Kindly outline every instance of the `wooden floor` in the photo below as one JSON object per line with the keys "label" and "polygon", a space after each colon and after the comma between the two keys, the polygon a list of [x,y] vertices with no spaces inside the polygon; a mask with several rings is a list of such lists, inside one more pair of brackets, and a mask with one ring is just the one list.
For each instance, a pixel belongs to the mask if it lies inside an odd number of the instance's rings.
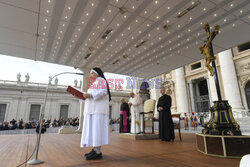
{"label": "wooden floor", "polygon": [[[204,155],[196,150],[195,138],[194,134],[182,134],[183,142],[179,142],[178,135],[175,142],[165,142],[158,140],[133,140],[119,137],[118,133],[112,133],[110,137],[110,144],[102,147],[103,159],[101,160],[88,161],[83,158],[84,153],[88,152],[92,148],[80,148],[80,134],[67,134],[63,135],[55,134],[46,134],[42,135],[40,151],[39,152],[39,159],[44,160],[46,163],[35,166],[44,167],[69,167],[92,166],[100,166],[123,167],[134,166],[141,167],[139,166],[147,167],[151,166],[178,167],[235,167],[239,166],[240,159],[231,159],[208,156]],[[16,166],[25,160],[28,140],[29,142],[29,156],[31,153],[35,143],[36,135],[6,135],[4,136],[0,135],[0,167],[12,167]]]}

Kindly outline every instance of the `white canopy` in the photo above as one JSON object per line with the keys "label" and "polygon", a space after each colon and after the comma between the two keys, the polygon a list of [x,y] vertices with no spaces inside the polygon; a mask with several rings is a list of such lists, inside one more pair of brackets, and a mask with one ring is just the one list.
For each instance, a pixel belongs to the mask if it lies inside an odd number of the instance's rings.
{"label": "white canopy", "polygon": [[212,28],[215,24],[219,24],[222,32],[213,40],[214,52],[216,53],[232,47],[250,41],[250,0],[193,0],[195,1],[184,0],[76,0],[0,0],[0,53],[7,55],[35,60],[48,62],[82,68],[91,68],[95,66],[101,67],[104,71],[109,72],[134,76],[148,78],[161,74],[203,58],[199,49],[206,39],[203,27],[207,21]]}

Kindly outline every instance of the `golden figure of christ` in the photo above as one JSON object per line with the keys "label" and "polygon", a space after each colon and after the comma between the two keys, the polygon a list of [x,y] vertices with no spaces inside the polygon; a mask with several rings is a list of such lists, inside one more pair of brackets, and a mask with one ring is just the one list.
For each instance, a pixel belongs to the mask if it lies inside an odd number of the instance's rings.
{"label": "golden figure of christ", "polygon": [[215,61],[216,57],[213,56],[215,55],[211,55],[211,43],[214,37],[218,34],[219,30],[219,25],[215,25],[215,29],[214,32],[210,33],[206,30],[210,27],[209,26],[207,22],[204,28],[206,31],[206,36],[208,40],[204,45],[200,47],[201,54],[204,54],[205,56],[206,62],[206,66],[209,71],[211,76],[215,75],[214,74],[214,72],[212,66],[209,64],[213,61]]}

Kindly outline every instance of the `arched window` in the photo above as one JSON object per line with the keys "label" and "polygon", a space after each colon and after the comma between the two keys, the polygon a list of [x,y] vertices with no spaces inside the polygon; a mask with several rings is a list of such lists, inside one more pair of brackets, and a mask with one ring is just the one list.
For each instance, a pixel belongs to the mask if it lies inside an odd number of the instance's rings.
{"label": "arched window", "polygon": [[140,87],[140,90],[148,90],[149,86],[150,85],[146,82],[143,82]]}

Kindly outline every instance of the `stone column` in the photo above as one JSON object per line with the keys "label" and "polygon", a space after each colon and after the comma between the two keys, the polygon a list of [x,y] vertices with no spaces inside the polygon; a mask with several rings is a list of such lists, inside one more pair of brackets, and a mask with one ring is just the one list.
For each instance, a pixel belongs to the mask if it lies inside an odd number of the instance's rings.
{"label": "stone column", "polygon": [[156,86],[155,87],[155,83],[153,87],[150,87],[150,98],[153,99],[158,100],[161,95],[160,91],[160,87]]}
{"label": "stone column", "polygon": [[52,97],[48,98],[47,98],[45,111],[47,112],[44,112],[44,119],[47,120],[49,119],[52,111],[51,105],[52,103],[52,99],[53,101]]}
{"label": "stone column", "polygon": [[208,93],[210,105],[211,107],[213,102],[212,99],[212,95],[210,89],[211,89],[210,84],[209,77],[207,76],[203,77],[205,78],[207,82]]}
{"label": "stone column", "polygon": [[150,90],[150,98],[156,100],[155,110],[154,115],[155,118],[159,118],[159,114],[157,110],[157,107],[156,107],[159,97],[161,96],[160,89],[152,88]]}
{"label": "stone column", "polygon": [[215,83],[214,78],[214,77],[210,75],[210,72],[207,73],[208,77],[208,82],[209,94],[211,95],[210,99],[211,99],[210,105],[213,106],[213,102],[218,100],[218,97]]}
{"label": "stone column", "polygon": [[195,112],[195,105],[194,92],[193,85],[192,81],[190,81],[188,82],[190,95],[191,109],[192,112]]}
{"label": "stone column", "polygon": [[242,104],[242,101],[238,83],[237,80],[237,76],[234,63],[231,49],[229,49],[227,50],[222,52],[218,54],[219,62],[220,62],[221,76],[223,82],[224,94],[225,100],[229,100],[228,101],[231,106],[233,111],[240,111],[244,110],[244,108]]}
{"label": "stone column", "polygon": [[[79,124],[79,128],[74,132],[78,133],[81,133],[82,131],[83,126],[84,112],[84,103],[80,103],[80,111]],[[85,69],[81,70],[84,72],[83,80],[83,84],[81,89],[86,92],[87,90],[86,91],[87,86],[87,82],[86,78],[89,77],[90,71],[90,69]]]}
{"label": "stone column", "polygon": [[184,75],[183,67],[182,67],[180,68],[179,68],[175,70],[176,76],[176,96],[177,108],[177,112],[180,113],[187,113],[189,112],[188,105],[188,99],[185,80]]}
{"label": "stone column", "polygon": [[150,93],[149,91],[150,95],[150,99],[152,99],[156,100],[155,110],[154,115],[155,118],[159,118],[159,114],[157,110],[157,105],[156,107],[159,98],[161,97],[160,89],[161,85],[160,87],[159,83],[156,83],[156,80],[160,79],[160,77],[155,77],[157,78],[153,78],[154,82],[154,84],[150,85]]}
{"label": "stone column", "polygon": [[136,94],[139,93],[140,89],[140,87],[142,83],[140,80],[139,82],[140,78],[136,78],[135,81],[135,86],[134,87],[136,88],[133,88],[133,92]]}

